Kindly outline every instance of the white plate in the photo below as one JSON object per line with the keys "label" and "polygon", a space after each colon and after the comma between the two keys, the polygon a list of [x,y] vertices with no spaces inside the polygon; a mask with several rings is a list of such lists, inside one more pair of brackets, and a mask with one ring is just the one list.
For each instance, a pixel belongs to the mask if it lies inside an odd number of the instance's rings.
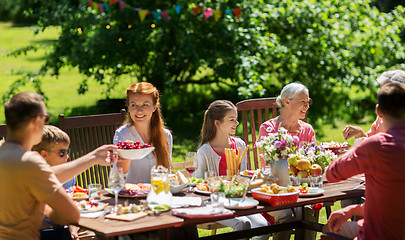
{"label": "white plate", "polygon": [[[119,197],[130,198],[142,197],[146,197],[148,195],[149,191],[143,194],[133,195],[122,194],[118,194]],[[103,189],[108,192],[110,194],[115,195],[113,190],[109,188],[107,188]],[[151,187],[151,184],[147,183],[142,183],[143,185]]]}
{"label": "white plate", "polygon": [[117,151],[120,157],[125,159],[138,160],[143,158],[150,153],[156,148],[154,147],[147,147],[149,148],[133,149],[117,149]]}
{"label": "white plate", "polygon": [[243,201],[242,202],[243,198],[227,198],[224,203],[224,206],[229,209],[247,209],[252,208],[258,205],[259,203],[260,202],[254,199],[246,199]]}
{"label": "white plate", "polygon": [[313,187],[309,187],[308,190],[309,190],[308,193],[300,193],[299,196],[302,197],[310,197],[322,195],[325,191],[324,189]]}
{"label": "white plate", "polygon": [[247,175],[242,174],[244,173],[244,171],[240,171],[239,174],[240,176],[252,178],[255,172],[256,174],[257,170],[246,170],[250,173]]}
{"label": "white plate", "polygon": [[207,195],[210,195],[212,193],[210,191],[206,191],[200,190],[195,187],[194,190],[195,192]]}
{"label": "white plate", "polygon": [[98,206],[96,207],[91,207],[88,203],[87,205],[87,200],[86,202],[86,209],[80,208],[79,209],[81,213],[87,213],[94,212],[103,211],[106,204],[107,203],[99,202],[98,201]]}

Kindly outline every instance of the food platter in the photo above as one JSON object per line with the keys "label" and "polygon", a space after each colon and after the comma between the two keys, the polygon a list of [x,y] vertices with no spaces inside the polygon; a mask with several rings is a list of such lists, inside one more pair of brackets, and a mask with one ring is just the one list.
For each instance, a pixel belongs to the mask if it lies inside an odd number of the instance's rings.
{"label": "food platter", "polygon": [[229,198],[225,200],[224,204],[225,208],[232,209],[247,209],[252,208],[258,205],[259,203],[260,202],[254,199],[233,198]]}
{"label": "food platter", "polygon": [[[142,183],[142,185],[147,186],[149,186],[149,190],[130,190],[124,189],[128,187],[126,187],[120,191],[118,195],[119,197],[128,198],[146,197],[148,194],[149,193],[151,184],[146,183]],[[113,190],[109,188],[105,188],[106,191],[110,194],[114,195],[114,191]],[[133,185],[132,183],[131,185]]]}
{"label": "food platter", "polygon": [[75,203],[76,205],[79,209],[81,213],[86,213],[102,211],[105,207],[106,205],[107,204],[102,202],[92,203],[88,202],[90,201],[83,200],[81,201],[76,201]]}
{"label": "food platter", "polygon": [[210,191],[206,191],[200,190],[199,189],[195,187],[194,190],[197,194],[198,193],[206,195],[210,195],[212,193]]}
{"label": "food platter", "polygon": [[320,188],[312,187],[308,187],[308,193],[301,193],[300,191],[299,196],[300,197],[313,197],[321,195],[325,192],[325,190]]}
{"label": "food platter", "polygon": [[239,174],[240,176],[252,178],[254,174],[258,172],[258,170],[243,170],[245,171],[240,171]]}

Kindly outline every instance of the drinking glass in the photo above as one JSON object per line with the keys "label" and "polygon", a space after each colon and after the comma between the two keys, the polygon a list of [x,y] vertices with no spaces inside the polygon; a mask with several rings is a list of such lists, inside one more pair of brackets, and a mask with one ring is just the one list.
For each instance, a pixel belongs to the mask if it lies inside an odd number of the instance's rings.
{"label": "drinking glass", "polygon": [[120,191],[125,185],[125,179],[123,171],[123,170],[124,169],[113,166],[111,169],[109,175],[109,179],[108,183],[110,190],[111,188],[115,195],[115,206],[114,211],[117,211],[118,207],[117,206],[118,198],[118,194]]}
{"label": "drinking glass", "polygon": [[92,202],[96,202],[100,200],[101,194],[101,190],[102,188],[101,184],[90,184],[88,185],[89,197],[89,201]]}
{"label": "drinking glass", "polygon": [[210,195],[212,210],[212,212],[217,213],[222,213],[224,210],[224,203],[226,199],[225,194],[224,192],[212,192]]}
{"label": "drinking glass", "polygon": [[308,177],[310,178],[310,185],[311,187],[322,188],[323,186],[323,178],[322,180],[323,176],[321,175],[319,176],[312,176]]}
{"label": "drinking glass", "polygon": [[198,166],[198,162],[197,153],[195,152],[186,152],[185,158],[184,167],[190,174],[191,176],[195,170],[196,170]]}

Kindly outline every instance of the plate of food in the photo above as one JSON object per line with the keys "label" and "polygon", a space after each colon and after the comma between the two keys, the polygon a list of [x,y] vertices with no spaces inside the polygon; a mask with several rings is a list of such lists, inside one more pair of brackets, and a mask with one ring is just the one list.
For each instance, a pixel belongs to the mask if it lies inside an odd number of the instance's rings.
{"label": "plate of food", "polygon": [[325,191],[325,190],[320,188],[314,187],[309,187],[308,186],[307,191],[302,191],[299,186],[298,190],[299,189],[300,191],[299,196],[302,197],[311,197],[318,196],[322,195]]}
{"label": "plate of food", "polygon": [[225,208],[232,209],[247,209],[252,208],[258,205],[259,203],[260,202],[254,199],[250,199],[244,198],[246,199],[240,198],[229,198],[225,200],[224,204]]}
{"label": "plate of food", "polygon": [[86,200],[82,200],[80,201],[75,201],[76,206],[77,206],[81,213],[95,212],[104,210],[107,204],[102,202],[91,202]]}
{"label": "plate of food", "polygon": [[192,186],[193,187],[194,187],[199,183],[203,182],[205,180],[201,178],[197,178],[193,176],[193,177],[188,178],[188,185]]}
{"label": "plate of food", "polygon": [[331,141],[332,142],[323,142],[319,145],[322,147],[326,150],[330,150],[337,155],[341,155],[350,149],[351,145],[350,145],[346,142],[343,143]]}
{"label": "plate of food", "polygon": [[67,194],[74,200],[85,200],[89,198],[88,194],[88,190],[81,187],[77,185],[76,185],[67,190]]}
{"label": "plate of food", "polygon": [[254,175],[259,173],[260,172],[259,168],[258,170],[245,170],[240,172],[239,175],[242,176],[252,178]]}
{"label": "plate of food", "polygon": [[210,195],[211,191],[209,189],[208,182],[206,181],[202,181],[204,182],[198,183],[197,184],[194,189],[195,192],[207,195]]}
{"label": "plate of food", "polygon": [[[131,198],[142,197],[146,197],[148,194],[151,188],[151,184],[145,183],[131,184],[133,183],[126,183],[123,189],[119,192],[118,196],[121,197]],[[114,191],[113,190],[109,188],[105,188],[105,190],[109,193],[114,195]]]}
{"label": "plate of food", "polygon": [[127,140],[127,141],[122,142],[120,141],[115,145],[119,148],[117,150],[118,154],[121,158],[135,160],[141,159],[143,158],[153,151],[155,148],[148,144],[141,144],[139,141],[135,142]]}

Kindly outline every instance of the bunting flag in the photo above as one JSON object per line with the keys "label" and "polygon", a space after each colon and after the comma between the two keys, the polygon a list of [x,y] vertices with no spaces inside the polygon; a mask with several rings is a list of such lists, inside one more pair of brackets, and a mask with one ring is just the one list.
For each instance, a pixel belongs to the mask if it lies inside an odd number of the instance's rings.
{"label": "bunting flag", "polygon": [[[110,6],[111,6],[119,2],[119,0],[112,0],[107,4]],[[90,1],[92,0],[88,0]]]}
{"label": "bunting flag", "polygon": [[[160,21],[162,17],[166,20],[170,19],[170,15],[173,17],[180,14],[181,10],[181,5],[177,5],[172,8],[164,10],[159,10],[152,11],[140,8],[141,7],[132,7],[122,0],[98,0],[100,3],[93,2],[93,0],[87,0],[89,6],[97,12],[103,13],[104,11],[108,12],[112,11],[111,10],[110,6],[114,5],[118,3],[120,11],[127,10],[132,10],[138,12],[139,17],[141,22],[143,22],[147,16],[152,15],[156,21]],[[205,20],[208,20],[213,14],[215,22],[219,20],[224,15],[234,14],[239,19],[243,8],[224,9],[226,10],[224,12],[218,9],[205,8],[198,6],[193,3],[189,6],[192,8],[192,14],[196,15],[200,13],[203,15]]]}
{"label": "bunting flag", "polygon": [[202,7],[194,7],[193,9],[193,13],[194,15],[198,13],[202,10]]}
{"label": "bunting flag", "polygon": [[141,22],[143,22],[145,18],[148,11],[146,10],[142,10],[138,11],[138,12]]}
{"label": "bunting flag", "polygon": [[92,8],[95,9],[96,13],[98,10],[98,3],[92,2]]}
{"label": "bunting flag", "polygon": [[175,16],[175,9],[173,8],[169,9],[168,11],[171,16]]}
{"label": "bunting flag", "polygon": [[166,20],[169,19],[169,11],[168,10],[165,10],[161,11],[161,13],[162,17],[166,19]]}
{"label": "bunting flag", "polygon": [[175,8],[177,14],[180,14],[181,8],[180,4],[179,6],[178,4]]}
{"label": "bunting flag", "polygon": [[213,10],[214,17],[215,21],[218,21],[221,17],[221,11],[219,10]]}
{"label": "bunting flag", "polygon": [[109,5],[105,2],[103,3],[104,9],[106,9],[107,12],[111,12],[110,11]]}
{"label": "bunting flag", "polygon": [[125,9],[126,7],[126,3],[123,1],[119,1],[119,6],[121,11]]}
{"label": "bunting flag", "polygon": [[204,9],[204,13],[205,19],[208,19],[213,11],[211,8],[207,8],[209,9]]}
{"label": "bunting flag", "polygon": [[103,13],[104,9],[103,4],[100,4],[98,5],[100,13]]}
{"label": "bunting flag", "polygon": [[158,11],[156,11],[152,13],[154,18],[158,21],[160,21],[161,17],[161,13]]}
{"label": "bunting flag", "polygon": [[241,8],[236,8],[232,9],[233,11],[233,12],[237,18],[240,18],[241,10]]}

